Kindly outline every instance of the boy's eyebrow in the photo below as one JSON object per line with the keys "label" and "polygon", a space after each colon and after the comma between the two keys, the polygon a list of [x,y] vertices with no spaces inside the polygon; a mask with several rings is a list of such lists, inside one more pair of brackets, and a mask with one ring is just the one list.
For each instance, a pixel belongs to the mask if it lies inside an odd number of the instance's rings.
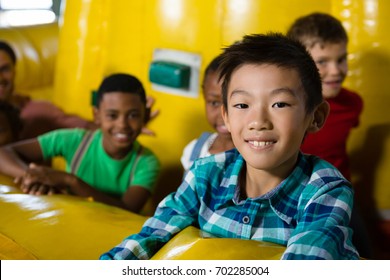
{"label": "boy's eyebrow", "polygon": [[209,92],[204,94],[207,96],[218,97],[219,97],[223,96],[219,93],[215,92]]}
{"label": "boy's eyebrow", "polygon": [[[108,112],[119,112],[119,109],[115,108],[107,108],[103,111]],[[138,108],[129,108],[131,109],[127,110],[127,112],[140,111],[140,109]]]}
{"label": "boy's eyebrow", "polygon": [[[296,96],[296,92],[292,89],[288,87],[280,87],[282,88],[273,89],[271,92],[272,95],[282,94],[283,93],[287,93],[293,96]],[[237,89],[232,91],[231,96],[235,95],[236,94],[247,94],[249,93],[245,90]]]}
{"label": "boy's eyebrow", "polygon": [[[329,56],[327,55],[321,55],[317,57],[316,57],[315,61],[317,60],[324,59],[328,59]],[[337,57],[339,58],[347,58],[349,54],[350,53],[346,52],[341,55]]]}
{"label": "boy's eyebrow", "polygon": [[288,87],[280,87],[282,88],[278,88],[271,91],[272,94],[274,95],[278,94],[287,93],[291,95],[296,96],[296,92],[292,89]]}

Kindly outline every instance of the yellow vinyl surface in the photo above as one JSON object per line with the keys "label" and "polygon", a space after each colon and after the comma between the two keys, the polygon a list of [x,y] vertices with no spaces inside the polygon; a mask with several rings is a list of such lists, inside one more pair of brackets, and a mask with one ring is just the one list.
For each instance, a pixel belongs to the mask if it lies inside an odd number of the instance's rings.
{"label": "yellow vinyl surface", "polygon": [[[118,244],[126,237],[131,234],[138,233],[147,218],[115,207],[91,201],[84,198],[66,195],[36,196],[21,193],[18,188],[14,187],[9,178],[0,175],[0,208],[3,212],[0,216],[0,260],[32,260],[36,259],[51,260],[93,260],[98,259],[100,255]],[[155,255],[153,259],[169,259],[173,260],[202,259],[279,259],[284,251],[284,247],[270,243],[226,238],[209,237],[201,231],[193,227],[189,227],[178,234]]]}

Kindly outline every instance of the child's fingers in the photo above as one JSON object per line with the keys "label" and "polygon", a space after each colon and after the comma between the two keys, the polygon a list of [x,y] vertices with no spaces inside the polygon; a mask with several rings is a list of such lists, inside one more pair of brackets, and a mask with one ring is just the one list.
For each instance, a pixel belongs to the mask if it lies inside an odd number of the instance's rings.
{"label": "child's fingers", "polygon": [[155,101],[154,97],[153,97],[149,95],[149,96],[146,97],[146,107],[148,108],[152,108],[155,102]]}
{"label": "child's fingers", "polygon": [[38,184],[35,194],[38,195],[45,195],[49,193],[50,192],[50,188],[48,186],[40,184],[39,186]]}
{"label": "child's fingers", "polygon": [[155,132],[145,127],[143,127],[141,133],[145,135],[154,136],[155,136]]}
{"label": "child's fingers", "polygon": [[161,110],[155,110],[150,112],[149,121],[153,120],[155,118],[159,115],[160,111]]}
{"label": "child's fingers", "polygon": [[31,186],[30,185],[28,193],[34,195],[44,195],[48,194],[49,190],[49,187],[45,185],[41,184],[36,184]]}
{"label": "child's fingers", "polygon": [[55,192],[54,188],[49,188],[48,192],[46,193],[49,195],[54,195],[55,193]]}
{"label": "child's fingers", "polygon": [[13,182],[14,182],[15,185],[20,185],[22,181],[22,177],[18,177],[14,178]]}

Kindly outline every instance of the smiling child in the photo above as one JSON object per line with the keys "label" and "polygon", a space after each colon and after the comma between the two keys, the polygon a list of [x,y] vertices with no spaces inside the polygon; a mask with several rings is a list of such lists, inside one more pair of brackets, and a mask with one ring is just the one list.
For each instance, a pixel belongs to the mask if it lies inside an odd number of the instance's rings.
{"label": "smiling child", "polygon": [[[97,201],[120,207],[135,212],[139,212],[153,192],[160,166],[158,159],[148,148],[144,147],[136,140],[146,122],[146,95],[142,84],[135,76],[120,73],[111,75],[104,79],[97,92],[97,105],[94,109],[94,116],[99,129],[92,131],[81,129],[62,129],[53,131],[32,139],[19,142],[0,148],[0,173],[14,177],[25,193],[36,194],[69,193],[85,197],[91,197]],[[62,156],[66,161],[66,172],[34,164],[26,164],[48,159],[57,156]]]}

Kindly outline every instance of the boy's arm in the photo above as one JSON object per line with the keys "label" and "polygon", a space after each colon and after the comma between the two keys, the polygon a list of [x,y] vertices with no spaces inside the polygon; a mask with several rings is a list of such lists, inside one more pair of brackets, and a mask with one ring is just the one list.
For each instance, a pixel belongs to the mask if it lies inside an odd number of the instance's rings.
{"label": "boy's arm", "polygon": [[194,180],[192,180],[193,174],[190,172],[184,181],[176,192],[169,195],[160,203],[153,217],[149,218],[145,223],[140,233],[129,236],[120,244],[102,255],[99,259],[149,259],[166,243],[176,234],[185,228],[196,223],[199,210],[199,199],[194,188]]}
{"label": "boy's arm", "polygon": [[[30,165],[19,179],[20,186],[26,193],[39,195],[48,193],[49,189],[47,188],[53,188],[62,193],[70,192],[81,197],[90,197],[97,201],[126,209],[132,211],[123,199],[113,197],[97,190],[73,174],[44,166],[39,166],[31,163]],[[136,207],[140,201],[145,202],[150,195],[149,191],[141,187],[131,187],[127,195],[133,198],[135,205],[130,205]]]}
{"label": "boy's arm", "polygon": [[17,142],[6,146],[0,147],[0,173],[13,177],[18,177],[22,176],[27,168],[27,163],[37,161],[42,161],[43,157],[41,149],[37,139],[28,140]]}
{"label": "boy's arm", "polygon": [[297,222],[297,226],[288,241],[287,248],[281,259],[359,259],[358,253],[352,244],[352,230],[348,227],[351,215],[351,211],[353,202],[353,192],[351,188],[345,185],[329,189],[324,185],[311,200],[306,204],[304,209]]}
{"label": "boy's arm", "polygon": [[[147,148],[143,147],[138,151],[137,156],[136,163],[132,165],[132,170],[129,175],[129,186],[126,191],[121,197],[122,207],[126,209],[135,213],[139,213],[142,209],[150,197],[154,192],[154,190],[160,170],[160,163],[157,157]],[[140,155],[139,151],[143,151]]]}

